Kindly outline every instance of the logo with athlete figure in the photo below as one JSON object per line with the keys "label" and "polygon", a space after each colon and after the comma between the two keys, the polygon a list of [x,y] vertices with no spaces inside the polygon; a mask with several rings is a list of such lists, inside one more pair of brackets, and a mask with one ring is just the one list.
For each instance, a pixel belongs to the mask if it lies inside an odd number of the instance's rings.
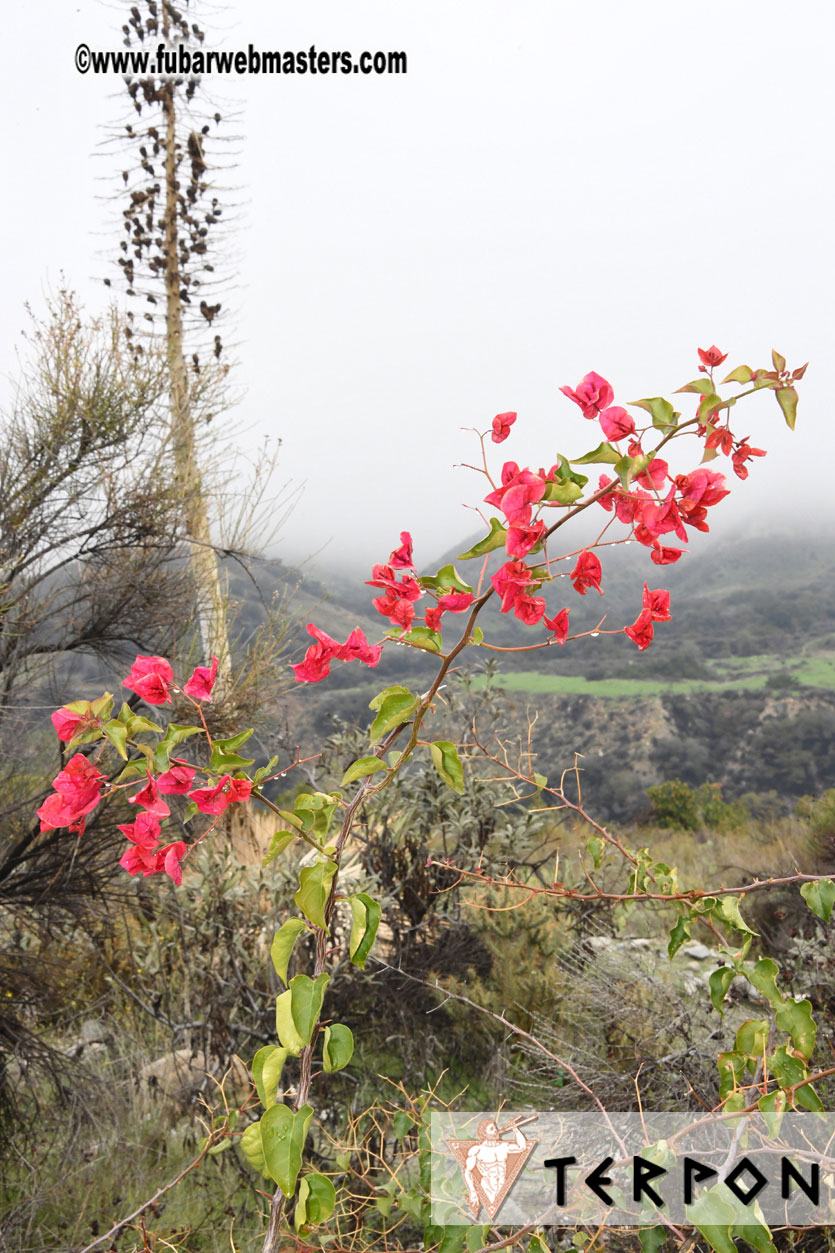
{"label": "logo with athlete figure", "polygon": [[[494,1119],[482,1119],[476,1127],[476,1140],[448,1139],[447,1144],[461,1167],[468,1192],[468,1203],[473,1222],[477,1219],[482,1206],[492,1222],[538,1141],[526,1139],[519,1128],[521,1124],[535,1120],[537,1116],[518,1115],[501,1128]],[[513,1139],[502,1138],[508,1132],[513,1133]]]}

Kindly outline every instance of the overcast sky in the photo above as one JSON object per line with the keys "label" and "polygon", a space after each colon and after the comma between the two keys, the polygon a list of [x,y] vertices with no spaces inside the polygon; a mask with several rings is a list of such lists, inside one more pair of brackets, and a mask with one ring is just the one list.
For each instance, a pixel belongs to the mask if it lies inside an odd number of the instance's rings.
{"label": "overcast sky", "polygon": [[[230,240],[238,279],[222,334],[237,347],[235,430],[254,453],[265,435],[282,440],[279,481],[306,485],[280,540],[283,555],[298,559],[324,546],[327,560],[383,560],[406,527],[427,559],[480,524],[460,507],[485,495],[480,482],[453,464],[474,459],[473,440],[460,427],[487,426],[498,411],[519,411],[514,437],[497,452],[537,466],[590,447],[591,427],[557,389],[593,369],[610,379],[619,402],[663,393],[696,376],[696,348],[717,343],[735,364],[766,365],[773,345],[795,366],[810,358],[796,433],[790,436],[771,396],[743,417],[740,431],[771,450],[727,503],[724,533],[742,517],[764,528],[800,510],[831,526],[832,418],[826,383],[833,347],[833,6],[829,3],[726,0],[689,5],[643,0],[572,3],[562,0],[241,1],[211,10],[194,8],[211,48],[405,50],[407,75],[212,78],[213,94],[237,102],[240,157],[233,177],[240,208]],[[62,273],[91,309],[102,308],[115,245],[114,210],[103,197],[120,186],[118,158],[98,155],[105,125],[120,118],[119,79],[75,71],[74,47],[120,48],[125,6],[78,0],[58,6],[14,5],[6,15],[4,252],[0,370],[13,375],[25,300],[40,308]]]}

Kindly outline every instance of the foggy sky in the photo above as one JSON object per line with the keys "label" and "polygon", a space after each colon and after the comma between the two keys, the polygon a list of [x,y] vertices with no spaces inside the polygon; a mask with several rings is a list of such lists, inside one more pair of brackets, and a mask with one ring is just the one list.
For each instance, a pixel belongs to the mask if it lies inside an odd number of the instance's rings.
{"label": "foggy sky", "polygon": [[[403,528],[413,531],[419,561],[480,528],[460,504],[484,496],[482,481],[453,465],[475,460],[476,445],[461,427],[486,427],[500,410],[520,412],[514,435],[494,456],[548,467],[557,451],[575,455],[601,438],[558,389],[594,369],[613,382],[616,403],[664,393],[697,376],[696,348],[716,343],[730,354],[727,364],[768,365],[772,345],[794,366],[810,359],[795,435],[789,433],[770,394],[741,412],[739,431],[770,450],[716,516],[718,530],[779,528],[799,512],[828,528],[833,517],[826,459],[834,452],[827,379],[832,354],[833,10],[827,3],[802,3],[791,11],[772,0],[674,5],[651,0],[574,4],[561,0],[435,0],[390,2],[241,0],[224,8],[195,10],[213,48],[405,50],[407,76],[213,77],[212,94],[235,102],[241,145],[231,198],[240,204],[228,242],[236,279],[222,331],[238,358],[234,383],[244,396],[228,422],[242,448],[256,458],[264,437],[282,440],[278,482],[305,487],[280,536],[281,555],[298,560],[323,547],[326,561],[383,561]],[[91,310],[104,307],[103,275],[114,272],[116,209],[103,198],[119,191],[119,158],[101,153],[102,127],[122,116],[119,78],[77,74],[72,58],[77,42],[118,49],[128,7],[80,0],[52,11],[14,5],[3,81],[6,237],[0,370],[11,376],[27,299],[39,309],[64,276]]]}

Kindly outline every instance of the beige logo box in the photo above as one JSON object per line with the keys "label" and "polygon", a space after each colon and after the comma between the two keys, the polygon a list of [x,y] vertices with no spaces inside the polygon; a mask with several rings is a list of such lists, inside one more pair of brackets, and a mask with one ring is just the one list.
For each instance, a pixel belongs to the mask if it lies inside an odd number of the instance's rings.
{"label": "beige logo box", "polygon": [[432,1222],[441,1226],[490,1222],[506,1228],[526,1225],[569,1226],[586,1223],[633,1227],[656,1224],[663,1219],[695,1225],[762,1222],[792,1226],[835,1225],[835,1115],[807,1113],[724,1115],[678,1112],[621,1114],[505,1110],[433,1114],[430,1121]]}

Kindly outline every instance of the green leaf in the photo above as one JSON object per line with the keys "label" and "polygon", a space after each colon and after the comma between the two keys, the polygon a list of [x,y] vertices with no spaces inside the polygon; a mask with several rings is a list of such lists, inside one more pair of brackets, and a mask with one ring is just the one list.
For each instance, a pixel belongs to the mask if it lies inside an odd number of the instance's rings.
{"label": "green leaf", "polygon": [[321,1013],[325,993],[330,977],[328,973],[322,973],[315,980],[304,974],[295,976],[290,982],[291,1006],[293,1022],[298,1034],[304,1042],[305,1046],[311,1043],[313,1033]]}
{"label": "green leaf", "polygon": [[680,916],[671,930],[668,946],[668,955],[671,960],[684,942],[691,938],[691,922],[689,918],[685,916]]}
{"label": "green leaf", "polygon": [[732,967],[723,966],[712,972],[709,978],[710,999],[715,1009],[724,1017],[723,1001],[736,973]]}
{"label": "green leaf", "polygon": [[249,1164],[267,1178],[272,1178],[267,1168],[261,1133],[261,1120],[259,1119],[245,1129],[239,1141],[241,1150]]}
{"label": "green leaf", "polygon": [[594,869],[598,870],[602,862],[604,850],[604,842],[600,837],[592,836],[587,843],[587,852],[592,857]]}
{"label": "green leaf", "polygon": [[768,1133],[773,1136],[779,1135],[784,1113],[788,1107],[788,1100],[785,1093],[779,1090],[774,1090],[761,1097],[757,1103],[764,1116],[764,1119]]}
{"label": "green leaf", "polygon": [[772,1007],[776,1009],[783,1004],[783,997],[777,988],[776,979],[779,969],[776,963],[770,958],[760,958],[753,967],[746,967],[744,972],[750,983],[768,1000]]}
{"label": "green leaf", "polygon": [[759,1060],[763,1058],[767,1044],[769,1031],[769,1024],[766,1020],[748,1019],[738,1028],[735,1038],[735,1050],[747,1057]]}
{"label": "green leaf", "polygon": [[649,463],[650,457],[646,455],[634,456],[636,457],[622,456],[614,466],[624,488],[628,488],[633,477],[643,472]]}
{"label": "green leaf", "polygon": [[790,1000],[784,1001],[777,1011],[775,1020],[777,1028],[788,1033],[796,1050],[802,1053],[807,1060],[811,1058],[814,1050],[817,1029],[812,1016],[812,1006],[809,1000]]}
{"label": "green leaf", "polygon": [[413,1125],[413,1119],[406,1111],[402,1110],[396,1112],[392,1121],[392,1130],[394,1135],[397,1140],[402,1140],[411,1132]]}
{"label": "green leaf", "polygon": [[133,761],[128,763],[113,782],[120,783],[135,778],[146,776],[146,768],[145,764]]}
{"label": "green leaf", "polygon": [[[90,702],[89,707],[91,716],[95,718],[106,719],[110,717],[113,707],[114,701],[111,693],[105,692],[102,696]],[[76,703],[86,707],[87,702],[78,702]],[[82,709],[77,712],[83,712]]]}
{"label": "green leaf", "polygon": [[287,847],[299,837],[296,831],[280,830],[273,835],[269,849],[262,860],[262,866],[265,866],[277,857]]}
{"label": "green leaf", "polygon": [[465,560],[473,559],[484,555],[496,549],[503,547],[505,543],[507,530],[496,517],[490,519],[490,533],[464,553],[459,555],[458,559]]}
{"label": "green leaf", "polygon": [[752,369],[746,365],[742,365],[737,367],[722,380],[723,385],[730,382],[736,382],[742,384],[750,383],[754,377]]}
{"label": "green leaf", "polygon": [[[550,1253],[549,1247],[539,1233],[534,1233],[530,1239],[527,1248],[527,1253]],[[655,1253],[655,1249],[659,1246],[652,1246],[644,1253]],[[481,1247],[481,1244],[475,1247]],[[644,1247],[642,1240],[642,1248]]]}
{"label": "green leaf", "polygon": [[[476,1253],[487,1243],[490,1230],[490,1223],[468,1227],[465,1242],[469,1253]],[[546,1253],[550,1253],[549,1252],[546,1245]]]}
{"label": "green leaf", "polygon": [[[808,1077],[808,1068],[805,1061],[791,1053],[786,1046],[781,1046],[770,1054],[768,1059],[770,1072],[783,1089],[791,1089]],[[822,1102],[810,1084],[805,1083],[794,1092],[795,1103],[803,1108],[815,1112],[820,1112],[823,1108]]]}
{"label": "green leaf", "polygon": [[825,923],[829,922],[835,900],[835,882],[831,879],[822,879],[815,882],[804,883],[800,888],[800,892],[810,910]]}
{"label": "green leaf", "polygon": [[577,471],[573,470],[569,461],[563,454],[557,454],[557,464],[555,468],[555,473],[563,483],[574,482],[579,488],[584,488],[588,482],[588,477]]}
{"label": "green leaf", "polygon": [[[163,728],[147,718],[143,716],[131,713],[129,705],[128,710],[131,715],[126,724],[130,736],[144,732],[158,733],[162,734]],[[123,720],[120,713],[119,721]]]}
{"label": "green leaf", "polygon": [[277,755],[270,758],[266,765],[262,766],[253,774],[252,779],[253,786],[257,786],[266,778],[271,774],[278,762],[278,757]]}
{"label": "green leaf", "polygon": [[696,1201],[686,1208],[687,1221],[697,1228],[716,1253],[738,1253],[730,1234],[732,1225],[736,1215],[734,1206],[717,1194],[716,1189],[709,1189],[699,1195]]}
{"label": "green leaf", "polygon": [[774,370],[780,373],[786,369],[786,358],[772,349],[772,359]]}
{"label": "green leaf", "polygon": [[445,741],[436,741],[429,746],[433,763],[442,780],[456,793],[462,794],[464,790],[463,766],[460,760],[456,746],[451,742]]}
{"label": "green leaf", "polygon": [[127,761],[127,755],[126,746],[128,733],[126,728],[119,720],[112,720],[105,723],[101,728],[104,735],[111,743],[123,759]]}
{"label": "green leaf", "polygon": [[732,1233],[757,1250],[757,1253],[777,1253],[772,1240],[770,1230],[765,1224],[744,1224],[736,1223],[732,1229]]}
{"label": "green leaf", "polygon": [[275,934],[271,948],[271,957],[275,970],[282,982],[286,985],[289,961],[296,942],[300,934],[307,929],[305,922],[301,919],[293,917],[286,920]]}
{"label": "green leaf", "polygon": [[297,796],[294,803],[294,813],[303,830],[321,839],[326,837],[340,799],[338,795],[318,792],[314,793],[302,793]]}
{"label": "green leaf", "polygon": [[324,1027],[323,1064],[325,1072],[330,1073],[341,1070],[350,1062],[354,1049],[353,1035],[349,1027],[343,1024],[337,1023]]}
{"label": "green leaf", "polygon": [[644,398],[635,402],[629,402],[630,407],[639,407],[651,415],[653,426],[660,429],[664,430],[675,426],[680,415],[669,401],[662,397]]}
{"label": "green leaf", "polygon": [[251,1071],[262,1106],[266,1109],[274,1105],[284,1063],[288,1055],[288,1049],[275,1045],[267,1045],[258,1050],[253,1060]]}
{"label": "green leaf", "polygon": [[254,729],[250,728],[223,739],[214,739],[213,744],[223,752],[234,752],[250,739],[254,733]]}
{"label": "green leaf", "polygon": [[276,1030],[281,1046],[294,1056],[298,1056],[307,1043],[301,1036],[295,1025],[292,1012],[292,1005],[293,993],[289,987],[285,992],[278,995],[276,999]]}
{"label": "green leaf", "polygon": [[408,720],[419,706],[419,699],[406,689],[394,689],[389,693],[378,707],[378,712],[372,724],[370,731],[370,736],[372,743],[376,743],[388,732]]}
{"label": "green leaf", "polygon": [[725,401],[711,390],[704,394],[702,399],[699,404],[697,411],[697,415],[702,422],[709,420],[711,416],[717,413],[729,403]]}
{"label": "green leaf", "polygon": [[210,762],[210,768],[214,771],[221,774],[237,770],[242,770],[253,764],[255,760],[242,757],[235,751],[254,734],[253,729],[248,729],[230,737],[213,740]]}
{"label": "green leaf", "polygon": [[463,580],[452,564],[447,564],[439,570],[436,576],[423,576],[417,581],[426,589],[437,591],[449,591],[454,590],[473,593],[473,588]]}
{"label": "green leaf", "polygon": [[294,1214],[294,1222],[297,1232],[307,1232],[310,1227],[318,1225],[328,1220],[334,1210],[336,1198],[335,1187],[329,1178],[316,1172],[302,1176],[299,1185],[299,1191]]}
{"label": "green leaf", "polygon": [[641,1227],[638,1232],[642,1253],[655,1253],[665,1245],[667,1238],[667,1230],[662,1224],[651,1227]]}
{"label": "green leaf", "polygon": [[[154,768],[157,772],[163,772],[167,770],[170,764],[169,757],[172,750],[188,738],[202,732],[202,728],[189,725],[171,723],[167,727],[163,738],[156,747],[153,754]],[[132,722],[128,727],[130,735],[134,733]]]}
{"label": "green leaf", "polygon": [[302,1162],[302,1154],[308,1128],[313,1112],[311,1105],[303,1105],[296,1113],[284,1104],[276,1104],[266,1111],[261,1120],[261,1137],[266,1167],[271,1177],[288,1199],[293,1196]]}
{"label": "green leaf", "polygon": [[432,630],[429,626],[419,625],[412,628],[400,637],[404,641],[414,646],[438,655],[442,650],[442,638],[439,632]]}
{"label": "green leaf", "polygon": [[567,506],[576,502],[583,494],[583,488],[574,481],[552,481],[547,482],[543,500]]}
{"label": "green leaf", "polygon": [[367,894],[359,893],[350,897],[350,906],[352,914],[352,927],[349,945],[350,956],[352,963],[360,968],[365,970],[365,963],[374,941],[382,913],[381,905]]}
{"label": "green leaf", "polygon": [[717,1067],[720,1076],[719,1091],[720,1098],[724,1101],[728,1096],[739,1088],[743,1082],[747,1058],[735,1051],[727,1051],[719,1054],[717,1058]]}
{"label": "green leaf", "polygon": [[713,386],[708,378],[701,378],[691,382],[676,390],[677,393],[699,393],[703,395],[713,393]]}
{"label": "green leaf", "polygon": [[601,442],[596,448],[578,458],[572,458],[572,464],[616,464],[622,456],[609,442]]}
{"label": "green leaf", "polygon": [[344,787],[360,779],[385,769],[385,764],[378,756],[366,756],[353,762],[344,773],[340,786]]}
{"label": "green leaf", "polygon": [[791,430],[795,430],[798,395],[794,387],[789,386],[777,388],[776,393],[777,400],[783,412],[786,423]]}
{"label": "green leaf", "polygon": [[737,931],[751,935],[757,934],[746,924],[741,915],[739,901],[736,897],[726,896],[718,898],[713,913],[714,917],[719,919]]}
{"label": "green leaf", "polygon": [[299,874],[300,886],[294,894],[294,901],[303,914],[315,925],[324,931],[328,931],[325,912],[337,868],[337,864],[328,858],[321,858],[312,866],[303,867]]}

